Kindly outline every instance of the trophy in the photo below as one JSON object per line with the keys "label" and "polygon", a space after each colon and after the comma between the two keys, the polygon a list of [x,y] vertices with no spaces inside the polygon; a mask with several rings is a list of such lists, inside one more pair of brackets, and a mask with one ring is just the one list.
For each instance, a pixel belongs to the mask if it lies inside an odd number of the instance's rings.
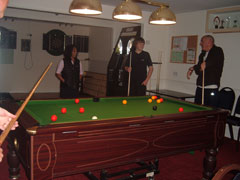
{"label": "trophy", "polygon": [[220,22],[220,18],[217,16],[216,16],[213,21],[215,29],[218,29]]}
{"label": "trophy", "polygon": [[224,29],[224,25],[225,21],[223,20],[221,20],[221,26],[218,28],[223,29]]}
{"label": "trophy", "polygon": [[233,28],[237,28],[237,20],[234,20]]}

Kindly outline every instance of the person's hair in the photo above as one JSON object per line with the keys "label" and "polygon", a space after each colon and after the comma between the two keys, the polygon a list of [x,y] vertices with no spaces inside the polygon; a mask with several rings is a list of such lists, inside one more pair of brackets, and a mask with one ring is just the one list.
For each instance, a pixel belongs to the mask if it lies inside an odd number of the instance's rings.
{"label": "person's hair", "polygon": [[134,44],[136,47],[137,43],[144,43],[145,45],[145,41],[142,37],[138,37],[134,40]]}
{"label": "person's hair", "polygon": [[215,42],[215,40],[213,36],[211,35],[205,35],[201,38],[203,39],[204,38],[210,39],[212,42],[213,45]]}
{"label": "person's hair", "polygon": [[73,49],[77,47],[74,45],[69,45],[65,47],[64,55],[64,59],[71,59]]}
{"label": "person's hair", "polygon": [[141,37],[137,37],[133,42],[133,47],[136,48],[137,43],[144,43],[145,45],[145,40]]}

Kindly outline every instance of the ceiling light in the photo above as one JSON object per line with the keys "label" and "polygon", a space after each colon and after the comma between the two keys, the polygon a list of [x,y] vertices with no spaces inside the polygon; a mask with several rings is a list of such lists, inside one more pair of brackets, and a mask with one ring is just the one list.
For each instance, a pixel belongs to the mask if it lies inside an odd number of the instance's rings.
{"label": "ceiling light", "polygon": [[135,2],[134,4],[131,0],[127,0],[123,2],[114,9],[113,14],[113,18],[119,20],[128,20],[126,21],[138,20],[142,18],[142,13],[140,8]]}
{"label": "ceiling light", "polygon": [[167,7],[163,6],[161,6],[161,7],[157,9],[157,10],[152,13],[149,19],[149,23],[151,24],[164,25],[164,24],[166,25],[175,24],[176,22],[176,17],[174,13]]}
{"label": "ceiling light", "polygon": [[101,4],[99,0],[73,0],[69,8],[69,12],[74,14],[91,15],[98,15],[102,13],[102,8]]}

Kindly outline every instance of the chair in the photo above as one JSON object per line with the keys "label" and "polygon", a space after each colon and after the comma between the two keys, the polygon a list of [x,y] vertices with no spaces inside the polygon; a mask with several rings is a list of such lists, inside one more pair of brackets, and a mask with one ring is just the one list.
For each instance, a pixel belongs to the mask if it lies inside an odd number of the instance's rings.
{"label": "chair", "polygon": [[218,105],[217,107],[224,109],[226,109],[230,111],[231,113],[232,111],[232,109],[234,104],[235,98],[235,94],[233,89],[229,87],[225,87],[223,88],[219,91],[218,98]]}
{"label": "chair", "polygon": [[224,180],[225,175],[226,175],[231,172],[233,172],[237,173],[234,178],[233,180],[239,180],[240,178],[240,165],[238,164],[232,164],[225,166],[218,170],[214,177],[213,176],[212,180]]}
{"label": "chair", "polygon": [[232,126],[237,126],[239,127],[238,130],[237,143],[236,148],[238,152],[239,148],[240,134],[240,94],[237,100],[236,106],[234,112],[234,114],[233,115],[228,117],[227,120],[227,122],[228,124],[231,137],[233,140],[233,130]]}

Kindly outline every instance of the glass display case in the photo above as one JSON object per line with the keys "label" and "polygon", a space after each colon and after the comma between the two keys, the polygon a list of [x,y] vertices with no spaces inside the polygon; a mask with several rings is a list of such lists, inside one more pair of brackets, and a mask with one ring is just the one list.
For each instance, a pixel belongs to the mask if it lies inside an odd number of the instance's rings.
{"label": "glass display case", "polygon": [[228,8],[209,10],[207,11],[206,22],[206,32],[209,33],[209,32],[216,33],[235,32],[240,32],[240,6],[235,7]]}

